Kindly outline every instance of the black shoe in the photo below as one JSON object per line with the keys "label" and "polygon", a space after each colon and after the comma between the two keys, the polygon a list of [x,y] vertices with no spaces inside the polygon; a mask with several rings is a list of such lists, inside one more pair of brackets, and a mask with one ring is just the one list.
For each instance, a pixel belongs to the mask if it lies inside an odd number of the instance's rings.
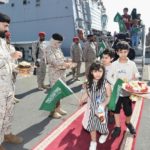
{"label": "black shoe", "polygon": [[115,138],[119,136],[121,132],[121,128],[119,127],[115,127],[112,134],[111,135],[112,138]]}
{"label": "black shoe", "polygon": [[130,123],[126,124],[128,123],[125,123],[131,134],[136,134],[136,131],[132,124]]}

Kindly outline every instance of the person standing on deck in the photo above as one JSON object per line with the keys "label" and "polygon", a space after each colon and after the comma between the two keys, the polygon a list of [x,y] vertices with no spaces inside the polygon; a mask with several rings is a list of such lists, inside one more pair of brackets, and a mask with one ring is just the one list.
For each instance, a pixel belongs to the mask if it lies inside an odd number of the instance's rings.
{"label": "person standing on deck", "polygon": [[[46,48],[46,57],[48,65],[48,69],[50,85],[53,86],[58,79],[61,78],[64,82],[65,80],[65,74],[66,68],[70,67],[69,66],[66,62],[65,64],[65,60],[64,56],[60,47],[63,41],[63,39],[62,35],[58,34],[59,33],[54,33],[52,36],[48,45]],[[63,116],[61,115],[65,115],[68,113],[62,109],[60,101],[59,100],[56,104],[56,107],[54,111],[50,113],[50,116],[54,118],[59,119]]]}
{"label": "person standing on deck", "polygon": [[46,36],[45,32],[39,32],[39,41],[37,43],[33,43],[32,46],[32,55],[35,65],[37,68],[37,77],[38,89],[41,90],[47,89],[47,86],[44,85],[44,82],[46,74],[46,58],[45,49],[47,45],[46,46],[45,36]]}
{"label": "person standing on deck", "polygon": [[13,117],[14,107],[14,84],[12,81],[12,72],[14,68],[13,69],[12,59],[14,59],[16,60],[22,57],[22,53],[17,51],[10,54],[7,49],[6,41],[3,39],[5,36],[5,32],[9,31],[10,17],[2,13],[0,13],[0,150],[5,150],[5,149],[2,145],[3,141],[11,143],[18,144],[22,143],[23,139],[20,137],[13,134],[12,133],[12,128],[11,130]]}

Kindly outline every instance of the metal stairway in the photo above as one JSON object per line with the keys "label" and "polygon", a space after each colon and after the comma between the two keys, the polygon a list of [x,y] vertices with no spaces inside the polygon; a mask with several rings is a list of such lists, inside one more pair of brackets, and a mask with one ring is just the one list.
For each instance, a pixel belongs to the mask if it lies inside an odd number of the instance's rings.
{"label": "metal stairway", "polygon": [[143,57],[141,56],[139,56],[135,58],[134,61],[135,62],[141,77],[139,78],[142,79],[142,75],[143,67]]}

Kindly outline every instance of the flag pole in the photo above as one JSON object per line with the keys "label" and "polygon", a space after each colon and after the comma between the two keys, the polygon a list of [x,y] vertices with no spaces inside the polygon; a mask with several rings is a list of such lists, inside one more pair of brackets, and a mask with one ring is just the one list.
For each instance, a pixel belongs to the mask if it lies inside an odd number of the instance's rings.
{"label": "flag pole", "polygon": [[60,82],[62,82],[67,89],[68,87],[68,91],[69,90],[74,94],[72,94],[78,101],[80,104],[80,98],[71,90],[73,89],[69,89],[71,88],[67,86],[65,82],[64,84],[64,81],[60,78],[59,77]]}

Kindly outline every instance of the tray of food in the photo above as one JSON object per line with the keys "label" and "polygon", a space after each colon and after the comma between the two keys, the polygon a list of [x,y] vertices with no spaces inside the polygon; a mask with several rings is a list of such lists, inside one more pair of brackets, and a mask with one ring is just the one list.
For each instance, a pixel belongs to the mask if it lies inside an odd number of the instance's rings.
{"label": "tray of food", "polygon": [[127,91],[131,93],[140,94],[145,94],[150,93],[150,87],[145,83],[147,82],[141,81],[129,81],[131,82],[123,83],[122,88]]}
{"label": "tray of food", "polygon": [[30,76],[31,74],[32,69],[31,64],[31,63],[24,61],[23,61],[19,63],[18,66],[19,75],[24,76]]}

